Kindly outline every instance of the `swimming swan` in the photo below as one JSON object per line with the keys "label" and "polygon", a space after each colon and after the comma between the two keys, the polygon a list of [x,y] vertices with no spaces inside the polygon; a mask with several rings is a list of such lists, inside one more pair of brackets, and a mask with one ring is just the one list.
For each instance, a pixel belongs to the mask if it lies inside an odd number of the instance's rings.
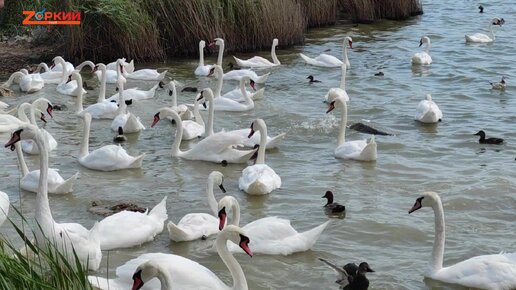
{"label": "swimming swan", "polygon": [[243,60],[233,56],[238,66],[243,67],[253,67],[264,68],[276,66],[281,65],[281,64],[276,55],[276,47],[278,44],[278,39],[274,37],[271,49],[271,55],[273,62],[270,61],[264,58],[259,56],[255,56],[247,60]]}
{"label": "swimming swan", "polygon": [[419,46],[420,48],[423,44],[427,44],[426,45],[425,51],[421,52],[415,53],[412,58],[411,61],[413,65],[427,65],[432,63],[432,59],[430,55],[429,56],[429,51],[431,43],[430,38],[426,36],[425,36],[421,38]]}
{"label": "swimming swan", "polygon": [[489,23],[489,25],[488,29],[490,33],[490,36],[487,35],[482,33],[476,33],[472,35],[465,35],[466,44],[467,43],[487,43],[495,41],[495,34],[493,30],[493,25],[497,25],[501,27],[504,23],[503,19],[502,19],[495,17]]}
{"label": "swimming swan", "polygon": [[343,63],[350,68],[350,64],[348,58],[347,51],[347,47],[352,48],[352,37],[345,37],[343,44],[343,61],[342,61],[335,57],[331,55],[325,54],[321,54],[315,58],[311,58],[301,53],[300,54],[301,58],[307,63],[312,65],[326,67],[340,67]]}
{"label": "swimming swan", "polygon": [[427,93],[426,99],[419,102],[418,107],[417,105],[415,116],[415,120],[424,123],[436,123],[441,121],[443,117],[443,113],[442,112],[437,105],[432,99],[431,95]]}

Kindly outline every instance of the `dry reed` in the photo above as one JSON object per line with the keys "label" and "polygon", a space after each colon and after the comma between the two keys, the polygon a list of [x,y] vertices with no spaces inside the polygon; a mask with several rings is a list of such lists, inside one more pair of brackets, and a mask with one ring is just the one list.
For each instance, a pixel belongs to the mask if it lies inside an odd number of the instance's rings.
{"label": "dry reed", "polygon": [[319,27],[324,26],[331,25],[335,24],[338,19],[338,15],[337,0],[297,0],[301,5],[303,12],[306,17],[308,27]]}
{"label": "dry reed", "polygon": [[340,0],[339,4],[340,8],[350,16],[354,22],[365,23],[369,23],[383,19],[401,20],[406,19],[412,16],[422,14],[422,5],[420,0],[392,0],[388,1],[382,0]]}

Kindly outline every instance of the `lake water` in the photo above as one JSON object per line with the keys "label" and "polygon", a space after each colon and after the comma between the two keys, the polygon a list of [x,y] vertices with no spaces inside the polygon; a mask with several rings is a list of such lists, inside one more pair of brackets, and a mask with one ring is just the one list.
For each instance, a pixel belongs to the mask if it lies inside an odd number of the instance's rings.
{"label": "lake water", "polygon": [[[425,1],[424,15],[402,22],[384,22],[372,25],[341,25],[307,31],[305,45],[289,48],[279,46],[277,52],[282,66],[269,70],[272,74],[265,86],[265,99],[258,101],[254,110],[244,113],[215,113],[215,130],[248,128],[254,118],[264,118],[270,135],[287,134],[280,148],[267,153],[266,162],[282,177],[282,188],[264,197],[252,197],[238,190],[238,180],[245,165],[222,166],[210,163],[187,161],[169,156],[176,129],[164,121],[151,130],[152,117],[160,107],[169,104],[170,98],[165,90],[158,91],[155,99],[137,102],[130,108],[148,128],[139,135],[129,136],[129,142],[123,145],[131,155],[147,154],[142,169],[107,173],[88,170],[80,166],[76,159],[82,134],[82,122],[73,115],[73,97],[59,95],[52,84],[35,94],[1,99],[13,105],[43,96],[53,101],[68,104],[69,111],[55,112],[55,117],[45,127],[59,142],[58,149],[51,153],[50,164],[66,178],[80,171],[74,194],[50,197],[55,220],[61,222],[78,222],[89,228],[100,217],[88,212],[91,202],[97,200],[110,204],[122,201],[134,201],[143,206],[152,207],[166,195],[169,219],[175,222],[189,212],[209,212],[204,192],[207,176],[213,170],[220,170],[225,176],[224,184],[228,192],[239,200],[242,208],[242,224],[267,216],[286,217],[299,232],[309,229],[326,221],[321,197],[327,189],[334,191],[336,200],[347,207],[347,218],[333,220],[311,251],[287,256],[237,255],[251,289],[337,289],[336,274],[316,258],[323,257],[341,264],[367,261],[376,272],[368,274],[372,289],[463,289],[422,279],[429,262],[434,238],[433,211],[427,207],[410,215],[406,214],[422,191],[440,192],[446,216],[446,246],[444,264],[449,265],[476,255],[516,251],[515,141],[516,103],[514,96],[516,42],[511,31],[515,29],[515,7],[503,1],[490,1],[483,14],[478,14],[477,1]],[[339,128],[339,112],[326,114],[327,107],[322,101],[327,90],[340,84],[340,68],[323,68],[306,65],[299,56],[300,51],[312,57],[324,52],[340,57],[343,37],[350,35],[353,39],[347,82],[349,123],[361,121],[395,136],[377,136],[378,161],[369,163],[336,159],[333,155]],[[130,259],[146,252],[162,252],[179,254],[195,260],[213,270],[230,284],[231,276],[211,245],[213,240],[184,243],[170,242],[166,229],[154,241],[139,247],[114,251],[105,253],[99,275],[114,274],[115,268]],[[21,195],[23,212],[29,217],[33,217],[35,194],[18,191],[18,171],[15,153],[3,148],[0,154],[2,189],[18,207]],[[193,76],[198,59],[174,59],[162,64],[146,64],[137,66],[168,69],[170,76],[186,86],[214,87],[215,80]],[[413,120],[416,106],[429,92],[444,114],[443,121],[436,125],[421,125]],[[497,31],[496,43],[476,45],[465,44],[464,35],[484,31],[493,16],[506,18],[506,24]],[[424,35],[431,37],[433,65],[413,68],[409,59],[418,51],[419,39]],[[93,121],[90,149],[110,144],[114,134],[109,127],[110,120]],[[483,128],[488,135],[506,138],[506,145],[480,145],[473,134]],[[491,91],[489,81],[499,81],[503,74],[507,77],[508,86],[505,92]],[[195,93],[179,93],[179,103],[192,103]],[[348,129],[347,141],[371,137]],[[98,90],[88,92],[85,104],[95,103]],[[129,86],[152,87],[153,83],[128,81]],[[29,168],[37,169],[38,157],[28,156]],[[305,77],[311,74],[323,82],[309,85]],[[8,236],[15,236],[14,230],[5,224],[1,231]],[[223,93],[237,86],[235,82],[225,82]],[[114,85],[108,85],[108,96],[115,93]],[[91,84],[95,82],[87,72],[83,76]],[[215,63],[215,54],[207,58],[207,63]],[[0,134],[3,145],[10,134]],[[382,78],[373,75],[380,70],[386,74]],[[244,59],[258,53],[237,55]],[[259,55],[270,58],[268,50]],[[232,58],[226,54],[224,64]]]}

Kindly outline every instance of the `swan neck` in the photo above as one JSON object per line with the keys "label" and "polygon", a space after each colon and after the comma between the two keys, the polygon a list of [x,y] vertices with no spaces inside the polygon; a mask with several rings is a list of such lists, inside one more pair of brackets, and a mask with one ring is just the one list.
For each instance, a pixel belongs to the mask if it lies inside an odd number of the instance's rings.
{"label": "swan neck", "polygon": [[343,61],[346,66],[349,64],[348,55],[348,48],[346,44],[344,44],[343,55]]}
{"label": "swan neck", "polygon": [[345,134],[347,122],[347,106],[346,101],[339,98],[336,103],[341,107],[341,118],[340,129],[338,138],[338,142],[337,146],[340,146],[345,143]]}
{"label": "swan neck", "polygon": [[347,70],[347,66],[348,65],[344,64],[341,69],[342,73],[340,83],[340,88],[343,90],[345,90],[345,83]]}
{"label": "swan neck", "polygon": [[160,290],[168,290],[173,289],[172,286],[172,278],[169,272],[165,270],[164,270],[160,267],[157,268],[157,273],[158,273],[156,277],[160,282],[161,286]]}
{"label": "swan neck", "polygon": [[[30,106],[30,111],[29,115],[30,121],[31,124],[37,126],[35,115],[36,115],[36,109],[34,104],[33,102]],[[25,112],[22,113],[25,115]]]}
{"label": "swan neck", "polygon": [[208,201],[210,208],[213,213],[214,217],[218,215],[218,204],[214,194],[214,182],[212,178],[209,178],[206,191]]}
{"label": "swan neck", "polygon": [[38,147],[39,151],[40,159],[40,172],[36,204],[35,218],[41,228],[44,229],[49,225],[53,224],[53,219],[50,208],[49,204],[48,195],[48,150],[47,146],[48,142],[45,135],[39,128],[38,133],[34,141]]}
{"label": "swan neck", "polygon": [[119,106],[115,114],[115,115],[124,114],[126,113],[127,106],[124,99],[123,94],[123,84],[119,86],[118,104]]}
{"label": "swan neck", "polygon": [[50,70],[47,64],[43,62],[39,64],[36,70],[38,72],[42,71],[40,70],[43,69],[45,73],[46,72],[50,71]]}
{"label": "swan neck", "polygon": [[204,48],[203,46],[199,44],[199,66],[204,66]]}
{"label": "swan neck", "polygon": [[105,101],[106,88],[107,76],[106,68],[104,67],[103,66],[100,70],[102,75],[101,76],[101,82],[99,96],[98,95],[97,103],[100,103]]}
{"label": "swan neck", "polygon": [[232,220],[231,224],[235,226],[239,226],[240,216],[240,207],[238,201],[234,198],[232,198],[231,201]]}
{"label": "swan neck", "polygon": [[84,118],[83,137],[80,147],[79,158],[83,158],[89,154],[89,139],[91,122],[91,118],[89,118],[85,116]]}
{"label": "swan neck", "polygon": [[425,52],[426,50],[427,55],[428,54],[430,49],[431,43],[429,42],[427,42]]}
{"label": "swan neck", "polygon": [[488,28],[488,31],[489,29],[491,35],[493,39],[494,42],[495,38],[495,33],[494,33],[492,21],[491,20]]}
{"label": "swan neck", "polygon": [[19,106],[18,111],[18,118],[22,121],[28,123],[30,122],[32,125],[32,120],[29,120],[29,119],[26,114],[26,109],[32,105],[28,103],[23,103]]}
{"label": "swan neck", "polygon": [[78,86],[76,90],[77,92],[76,109],[76,113],[78,114],[82,112],[83,110],[83,91],[82,84],[78,84]]}
{"label": "swan neck", "polygon": [[227,249],[227,243],[228,239],[226,234],[218,234],[216,241],[216,245],[217,251],[224,263],[228,268],[230,272],[233,279],[233,285],[230,289],[248,290],[247,282],[243,271],[239,263]]}
{"label": "swan neck", "polygon": [[172,82],[174,82],[172,79],[171,83],[172,89],[172,105],[173,107],[177,107],[177,91],[175,83]]}
{"label": "swan neck", "polygon": [[271,53],[272,59],[274,64],[279,65],[281,64],[278,58],[277,59],[276,50],[276,45],[273,45],[271,48]]}
{"label": "swan neck", "polygon": [[214,124],[214,109],[213,98],[210,98],[209,101],[208,106],[209,111],[208,116],[208,122],[206,126],[205,124],[205,133],[206,137],[210,136],[214,134],[213,128]]}
{"label": "swan neck", "polygon": [[246,82],[243,77],[240,82],[240,87],[241,93],[245,101],[244,104],[248,106],[250,106],[254,103],[251,97],[251,94],[247,94],[245,86]]}
{"label": "swan neck", "polygon": [[195,122],[199,124],[200,125],[205,127],[205,124],[201,114],[200,115],[199,107],[199,103],[200,102],[196,101],[194,103],[193,115],[194,113]]}
{"label": "swan neck", "polygon": [[[174,141],[172,145],[172,156],[179,156],[181,152],[179,146],[180,148],[180,143],[182,139],[183,131],[182,121],[180,117],[174,111],[174,114],[172,114],[172,119],[175,121],[176,125],[176,133]],[[167,108],[167,110],[173,111],[172,110]]]}
{"label": "swan neck", "polygon": [[17,142],[16,144],[15,142],[15,146],[18,159],[19,167],[21,175],[22,178],[26,176],[29,173],[28,168],[25,162],[22,149],[21,147],[21,143],[19,142]]}
{"label": "swan neck", "polygon": [[215,91],[214,98],[220,97],[221,95],[222,88],[223,84],[223,75],[224,75],[223,71],[220,67],[216,69],[217,71],[217,82]]}
{"label": "swan neck", "polygon": [[432,253],[431,268],[432,272],[436,272],[442,269],[443,265],[443,261],[445,242],[445,224],[443,207],[440,198],[434,207],[433,206],[434,211],[435,225],[435,232],[434,243]]}
{"label": "swan neck", "polygon": [[11,74],[11,75],[6,83],[4,83],[5,86],[9,86],[13,83],[15,78],[19,76],[22,77],[23,77],[24,74],[22,72],[18,71],[16,72]]}
{"label": "swan neck", "polygon": [[262,125],[260,121],[260,128],[259,126],[260,136],[260,142],[258,152],[257,161],[256,159],[256,164],[264,164],[265,162],[265,155],[267,139],[267,128],[263,123]]}
{"label": "swan neck", "polygon": [[222,66],[223,56],[225,46],[224,42],[222,42],[219,47],[218,57],[217,61],[217,65]]}

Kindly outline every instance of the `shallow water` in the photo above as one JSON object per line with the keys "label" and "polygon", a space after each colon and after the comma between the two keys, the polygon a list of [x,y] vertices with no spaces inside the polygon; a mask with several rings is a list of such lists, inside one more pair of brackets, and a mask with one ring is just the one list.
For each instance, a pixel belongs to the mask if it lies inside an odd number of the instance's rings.
{"label": "shallow water", "polygon": [[[333,220],[311,251],[288,256],[237,256],[251,289],[337,289],[335,273],[316,259],[322,256],[339,263],[367,261],[376,272],[368,275],[372,289],[463,289],[422,279],[430,258],[434,235],[433,214],[427,207],[408,216],[408,211],[422,191],[436,191],[441,194],[447,222],[447,239],[444,263],[450,265],[475,255],[497,253],[503,250],[516,251],[516,203],[514,171],[516,153],[514,125],[516,113],[512,82],[516,78],[514,40],[510,31],[514,31],[514,7],[502,1],[491,1],[484,14],[478,14],[476,1],[425,1],[425,15],[403,22],[385,22],[373,25],[342,25],[308,31],[305,45],[287,49],[279,45],[278,57],[284,65],[273,69],[266,87],[266,99],[256,102],[255,110],[245,113],[215,113],[215,130],[247,128],[255,118],[264,118],[271,136],[285,131],[288,135],[279,149],[267,153],[266,161],[282,178],[282,188],[265,197],[251,197],[238,190],[238,179],[245,165],[221,165],[170,158],[169,154],[175,131],[166,121],[129,139],[124,146],[132,155],[147,153],[143,169],[108,173],[92,171],[81,167],[76,160],[82,133],[82,123],[73,116],[73,97],[58,95],[51,84],[37,94],[1,99],[13,105],[44,96],[55,102],[68,103],[69,111],[55,113],[55,118],[44,127],[59,141],[59,149],[51,153],[51,166],[59,169],[65,178],[80,171],[74,194],[50,197],[55,220],[80,223],[88,227],[101,218],[88,212],[91,201],[99,200],[111,203],[130,200],[151,208],[167,195],[169,219],[175,222],[189,212],[208,212],[204,189],[209,171],[218,170],[225,174],[225,188],[241,202],[243,224],[265,216],[278,216],[290,219],[294,227],[301,232],[327,221],[322,208],[325,190],[334,190],[337,201],[346,205],[347,218]],[[378,160],[369,164],[333,158],[339,123],[339,112],[325,114],[327,108],[322,99],[328,88],[339,86],[340,68],[330,69],[306,65],[298,55],[300,51],[312,57],[330,48],[329,54],[340,56],[342,38],[347,35],[352,36],[354,49],[349,52],[351,66],[347,74],[347,90],[351,100],[348,105],[349,123],[363,121],[395,136],[377,136]],[[212,240],[187,243],[170,243],[166,229],[155,241],[139,247],[109,252],[109,268],[106,253],[99,274],[113,276],[115,267],[145,252],[175,253],[191,258],[212,269],[230,284],[230,275],[211,246]],[[16,155],[5,148],[0,157],[2,188],[17,206],[21,195],[23,212],[29,217],[33,217],[35,193],[19,192]],[[169,71],[169,76],[188,86],[215,86],[215,80],[194,77],[197,59],[173,59],[164,64],[147,64],[139,67],[160,67]],[[444,113],[443,122],[436,125],[420,125],[413,120],[416,105],[429,92]],[[493,44],[469,45],[464,43],[464,35],[484,31],[493,15],[507,19]],[[131,109],[149,128],[154,112],[170,102],[167,92],[161,89],[154,99],[135,103]],[[417,51],[421,35],[428,35],[432,41],[431,55],[434,63],[426,67],[411,67],[410,58]],[[111,143],[114,133],[109,129],[110,121],[93,121],[90,149]],[[490,135],[505,138],[508,142],[503,146],[479,145],[474,134],[482,128]],[[490,91],[489,81],[499,81],[502,75],[507,76],[508,86],[506,92]],[[346,140],[366,139],[370,137],[348,129]],[[179,93],[179,103],[192,103],[195,93]],[[98,92],[90,90],[84,104],[94,103]],[[308,85],[306,78],[310,73],[324,82]],[[28,156],[29,167],[36,170],[38,157]],[[130,85],[149,88],[154,84],[129,81]],[[1,233],[16,236],[11,227],[4,225]],[[238,84],[226,82],[224,93]],[[0,134],[2,145],[9,138],[8,134]],[[373,76],[379,69],[386,74],[382,77]],[[114,93],[114,86],[108,85],[108,96]],[[206,62],[215,63],[214,52]],[[260,55],[269,58],[269,52],[263,51]],[[87,82],[95,83],[86,72]],[[245,58],[255,54],[238,54]]]}

